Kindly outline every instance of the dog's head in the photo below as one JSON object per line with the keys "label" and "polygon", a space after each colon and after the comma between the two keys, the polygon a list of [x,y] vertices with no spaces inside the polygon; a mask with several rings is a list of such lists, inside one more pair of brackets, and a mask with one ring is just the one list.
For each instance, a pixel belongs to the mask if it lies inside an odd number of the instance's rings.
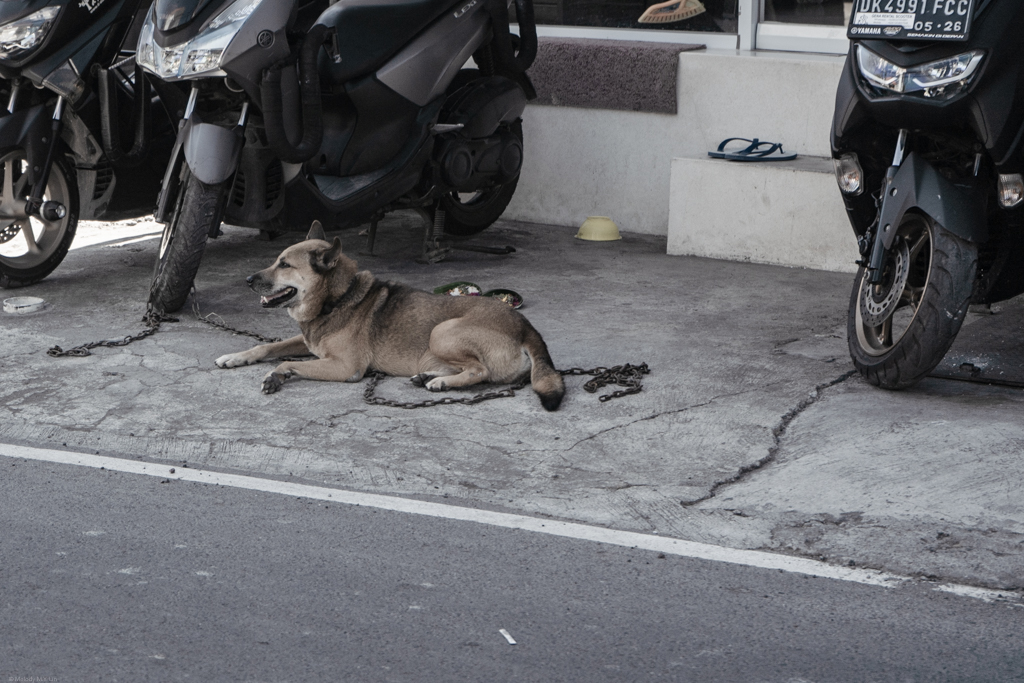
{"label": "dog's head", "polygon": [[271,266],[248,277],[246,281],[252,290],[261,296],[261,305],[266,308],[285,307],[292,318],[301,321],[311,320],[318,315],[324,303],[340,285],[343,292],[356,271],[356,263],[343,255],[341,241],[337,237],[329,243],[319,221],[314,221],[305,241],[291,246],[284,250]]}

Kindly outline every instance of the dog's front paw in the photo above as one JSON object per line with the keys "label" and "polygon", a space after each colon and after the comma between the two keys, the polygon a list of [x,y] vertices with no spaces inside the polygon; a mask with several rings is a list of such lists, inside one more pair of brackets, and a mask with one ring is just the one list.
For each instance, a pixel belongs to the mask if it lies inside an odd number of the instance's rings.
{"label": "dog's front paw", "polygon": [[221,368],[230,368],[242,366],[250,364],[252,361],[248,359],[248,358],[245,352],[226,354],[216,359],[215,364]]}
{"label": "dog's front paw", "polygon": [[444,378],[434,378],[427,382],[425,386],[429,390],[434,392],[438,392],[447,391],[449,388],[447,384],[444,380]]}
{"label": "dog's front paw", "polygon": [[267,394],[276,393],[293,373],[289,372],[284,373],[270,372],[264,379],[262,383],[262,393]]}

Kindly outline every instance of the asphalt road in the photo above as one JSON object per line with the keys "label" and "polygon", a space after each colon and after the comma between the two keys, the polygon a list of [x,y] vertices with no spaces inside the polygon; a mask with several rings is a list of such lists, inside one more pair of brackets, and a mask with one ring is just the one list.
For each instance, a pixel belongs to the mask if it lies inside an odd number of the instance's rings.
{"label": "asphalt road", "polygon": [[1024,681],[1024,609],[940,593],[918,584],[884,588],[698,560],[487,526],[313,501],[280,495],[64,465],[0,458],[0,681],[349,681],[454,682],[660,681],[822,683],[829,681]]}

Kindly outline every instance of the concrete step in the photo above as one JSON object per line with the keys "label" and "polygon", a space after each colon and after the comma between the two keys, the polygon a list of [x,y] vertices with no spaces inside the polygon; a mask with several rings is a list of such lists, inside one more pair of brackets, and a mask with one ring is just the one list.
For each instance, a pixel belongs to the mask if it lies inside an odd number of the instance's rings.
{"label": "concrete step", "polygon": [[843,272],[855,272],[859,253],[834,176],[831,160],[825,157],[801,156],[789,162],[738,162],[707,158],[673,158],[671,167],[667,252],[673,255],[688,255]]}
{"label": "concrete step", "polygon": [[[836,88],[844,63],[842,56],[709,50],[681,52],[678,56],[676,89],[677,113],[592,108],[603,98],[596,96],[588,107],[530,104],[523,117],[525,157],[518,188],[505,216],[514,220],[577,226],[589,215],[605,215],[614,219],[623,231],[663,235],[667,234],[671,164],[674,157],[700,158],[729,136],[754,137],[783,143],[787,151],[807,155],[827,156]],[[664,86],[664,80],[655,78],[656,73],[644,68],[645,60],[632,59],[619,64],[619,68],[642,87],[654,90]],[[553,92],[549,101],[576,101],[566,92]],[[608,97],[607,107],[619,106],[621,99]],[[834,181],[826,193],[834,199],[836,192]]]}

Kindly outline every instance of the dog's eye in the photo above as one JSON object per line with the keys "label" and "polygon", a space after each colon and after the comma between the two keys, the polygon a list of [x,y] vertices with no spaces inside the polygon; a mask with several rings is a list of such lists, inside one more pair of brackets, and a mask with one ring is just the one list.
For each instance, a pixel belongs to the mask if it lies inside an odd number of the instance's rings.
{"label": "dog's eye", "polygon": [[291,266],[287,262],[281,261],[278,265],[279,268],[290,268]]}

